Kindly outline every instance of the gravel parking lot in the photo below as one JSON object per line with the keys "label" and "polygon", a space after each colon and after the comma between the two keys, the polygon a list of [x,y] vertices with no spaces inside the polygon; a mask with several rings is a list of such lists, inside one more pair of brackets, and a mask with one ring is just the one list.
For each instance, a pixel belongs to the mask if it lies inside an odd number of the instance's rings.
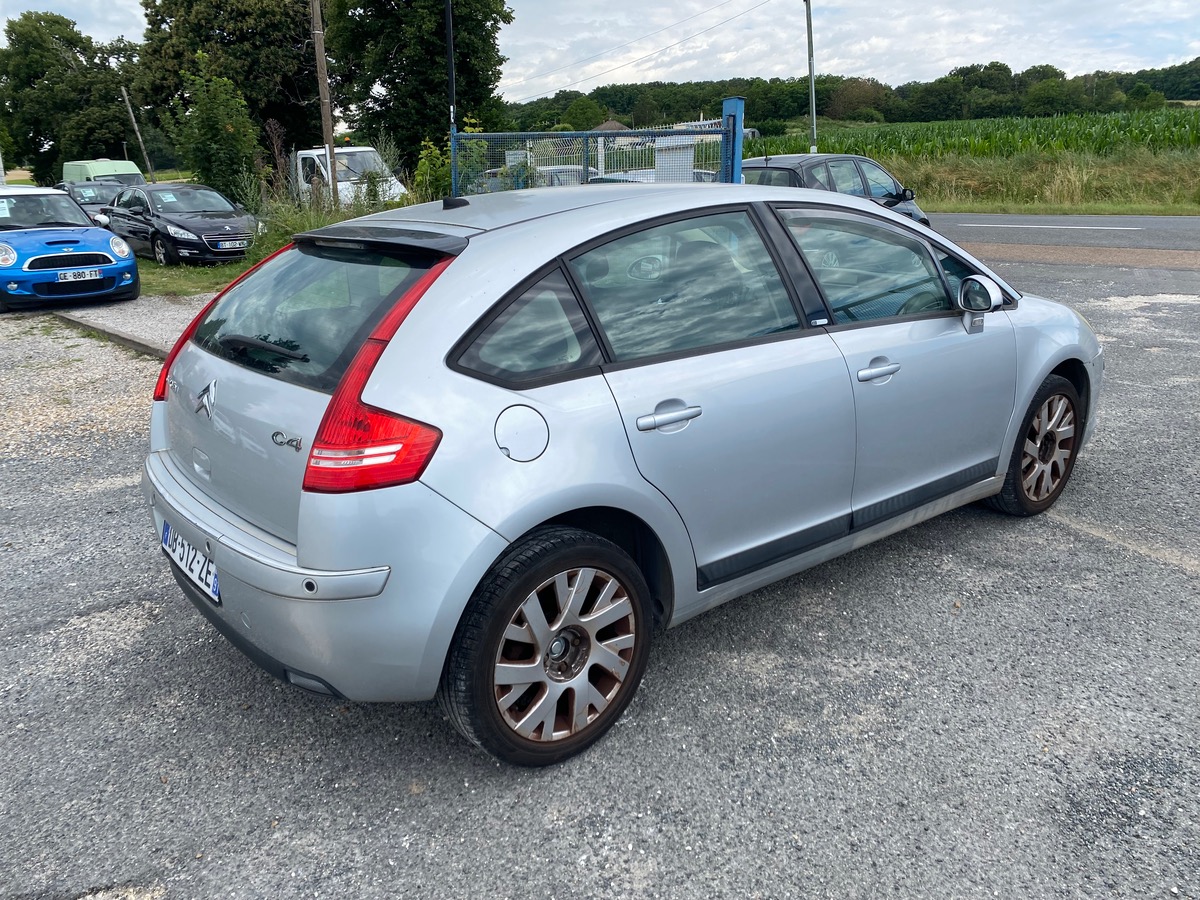
{"label": "gravel parking lot", "polygon": [[1000,271],[1019,287],[1065,300],[1085,314],[1105,342],[1108,364],[1101,427],[1052,513],[1020,522],[974,507],[960,510],[734,602],[667,634],[655,645],[647,678],[622,722],[592,752],[542,772],[502,767],[458,739],[435,705],[367,706],[316,698],[274,682],[226,644],[183,599],[160,557],[138,487],[149,400],[160,363],[35,312],[0,316],[0,735],[0,896],[12,898],[399,897],[1010,897],[1095,896],[1200,897],[1200,628],[1197,624],[1200,530],[1196,515],[1200,429],[1200,272],[1005,263]]}

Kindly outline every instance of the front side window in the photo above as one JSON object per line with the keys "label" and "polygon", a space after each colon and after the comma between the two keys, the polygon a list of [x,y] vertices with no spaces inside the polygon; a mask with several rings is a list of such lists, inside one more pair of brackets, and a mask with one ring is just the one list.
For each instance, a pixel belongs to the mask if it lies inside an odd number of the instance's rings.
{"label": "front side window", "polygon": [[206,315],[193,338],[200,347],[224,359],[293,384],[331,394],[358,349],[397,299],[439,259],[435,255],[398,250],[394,253],[327,246],[300,244],[273,258],[228,290]]}
{"label": "front side window", "polygon": [[622,237],[580,255],[570,261],[618,362],[721,345],[799,328],[799,322],[787,292],[759,234],[745,211],[735,211],[662,224]]}
{"label": "front side window", "polygon": [[458,366],[505,381],[518,382],[558,375],[599,365],[603,360],[584,315],[562,272],[556,269],[520,295],[489,323],[458,358]]}
{"label": "front side window", "polygon": [[117,202],[117,206],[123,209],[130,210],[139,206],[146,207],[145,197],[140,191],[134,190],[130,190],[123,193],[119,198]]}
{"label": "front side window", "polygon": [[937,265],[923,243],[916,239],[868,221],[842,217],[826,217],[795,209],[784,209],[780,214],[794,242],[804,256],[838,324],[950,311],[953,303]]}
{"label": "front side window", "polygon": [[871,162],[865,161],[860,161],[860,166],[867,183],[869,195],[873,198],[893,198],[898,196],[901,189],[891,175],[879,166]]}

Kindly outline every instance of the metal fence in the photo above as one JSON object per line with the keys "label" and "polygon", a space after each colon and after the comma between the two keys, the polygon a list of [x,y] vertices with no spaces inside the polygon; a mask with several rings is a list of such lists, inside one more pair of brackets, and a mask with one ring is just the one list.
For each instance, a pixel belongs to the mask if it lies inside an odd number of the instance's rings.
{"label": "metal fence", "polygon": [[726,113],[716,127],[570,132],[455,133],[451,139],[452,192],[456,196],[515,189],[599,182],[683,182],[740,181],[742,122],[740,97],[726,101]]}

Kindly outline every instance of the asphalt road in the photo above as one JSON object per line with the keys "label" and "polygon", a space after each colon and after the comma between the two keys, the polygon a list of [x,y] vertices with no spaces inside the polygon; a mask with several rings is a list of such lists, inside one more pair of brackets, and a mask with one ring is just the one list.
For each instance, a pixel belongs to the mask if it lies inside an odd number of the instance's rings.
{"label": "asphalt road", "polygon": [[[7,898],[406,897],[1200,897],[1200,632],[1197,444],[1200,440],[1200,270],[1046,260],[987,258],[1016,287],[1065,300],[1085,314],[1105,342],[1108,365],[1100,430],[1052,513],[1020,522],[974,507],[960,510],[734,602],[667,634],[655,645],[647,677],[623,721],[591,752],[547,771],[504,768],[460,741],[434,705],[366,706],[315,698],[274,682],[226,644],[181,597],[160,555],[137,487],[147,405],[160,362],[75,332],[44,313],[0,316],[0,896]],[[1087,248],[1189,252],[1186,237],[1176,246]]]}

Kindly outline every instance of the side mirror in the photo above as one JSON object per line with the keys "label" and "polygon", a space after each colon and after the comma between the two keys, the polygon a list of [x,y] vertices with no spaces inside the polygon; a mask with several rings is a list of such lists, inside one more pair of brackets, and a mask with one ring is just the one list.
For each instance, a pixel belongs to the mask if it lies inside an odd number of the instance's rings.
{"label": "side mirror", "polygon": [[134,215],[140,216],[144,216],[147,211],[146,207],[141,205],[135,205],[130,207],[129,208],[129,212]]}
{"label": "side mirror", "polygon": [[94,222],[101,227],[108,227],[111,220],[109,216],[103,212],[97,212],[92,217]]}
{"label": "side mirror", "polygon": [[915,198],[915,192],[910,188],[903,188],[898,196],[898,200],[901,202],[912,202]]}
{"label": "side mirror", "polygon": [[964,278],[959,287],[956,304],[962,314],[963,326],[969,335],[983,331],[984,313],[998,309],[1002,306],[1004,298],[999,286],[991,279],[982,275],[971,275]]}

